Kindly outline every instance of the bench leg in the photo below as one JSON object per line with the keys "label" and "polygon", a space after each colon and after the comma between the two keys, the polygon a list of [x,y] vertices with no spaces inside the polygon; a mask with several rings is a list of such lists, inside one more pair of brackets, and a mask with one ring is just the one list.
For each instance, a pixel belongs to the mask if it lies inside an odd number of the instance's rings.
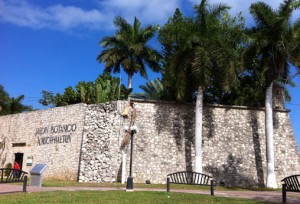
{"label": "bench leg", "polygon": [[211,196],[214,196],[214,180],[211,180],[210,191],[211,189]]}
{"label": "bench leg", "polygon": [[286,203],[286,184],[282,184],[282,203]]}
{"label": "bench leg", "polygon": [[167,192],[170,192],[170,179],[171,178],[167,177]]}
{"label": "bench leg", "polygon": [[27,176],[24,176],[23,188],[23,192],[26,192],[27,184]]}

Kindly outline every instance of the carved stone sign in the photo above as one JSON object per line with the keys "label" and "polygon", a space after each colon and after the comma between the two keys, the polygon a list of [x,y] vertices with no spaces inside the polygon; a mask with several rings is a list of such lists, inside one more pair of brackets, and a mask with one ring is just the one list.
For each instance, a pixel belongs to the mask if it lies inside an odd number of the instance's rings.
{"label": "carved stone sign", "polygon": [[63,124],[65,125],[60,125],[48,126],[36,128],[35,136],[36,136],[38,141],[38,145],[45,145],[63,143],[71,143],[71,133],[75,131],[76,131],[77,127],[76,124]]}

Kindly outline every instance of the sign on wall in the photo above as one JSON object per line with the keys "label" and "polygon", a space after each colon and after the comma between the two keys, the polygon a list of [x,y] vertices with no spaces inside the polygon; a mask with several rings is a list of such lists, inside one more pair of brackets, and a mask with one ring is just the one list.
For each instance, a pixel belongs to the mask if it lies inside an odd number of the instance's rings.
{"label": "sign on wall", "polygon": [[75,131],[76,131],[77,127],[76,124],[64,124],[66,125],[62,125],[48,126],[44,127],[36,128],[35,136],[36,136],[38,141],[38,145],[45,145],[63,143],[71,143],[71,133]]}
{"label": "sign on wall", "polygon": [[32,166],[33,160],[33,156],[28,156],[26,162],[26,166]]}

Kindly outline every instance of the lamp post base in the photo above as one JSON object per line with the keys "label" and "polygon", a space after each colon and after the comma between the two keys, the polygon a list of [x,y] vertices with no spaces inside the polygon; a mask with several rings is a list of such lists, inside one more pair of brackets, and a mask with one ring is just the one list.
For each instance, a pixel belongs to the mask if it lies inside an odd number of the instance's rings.
{"label": "lamp post base", "polygon": [[126,191],[133,191],[133,177],[129,176],[127,179],[127,182]]}

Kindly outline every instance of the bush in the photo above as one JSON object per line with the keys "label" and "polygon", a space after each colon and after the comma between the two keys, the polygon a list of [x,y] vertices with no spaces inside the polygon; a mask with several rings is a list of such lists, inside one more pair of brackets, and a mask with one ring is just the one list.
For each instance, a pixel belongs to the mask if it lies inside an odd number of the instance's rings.
{"label": "bush", "polygon": [[4,173],[6,177],[7,176],[11,173],[11,170],[8,169],[12,169],[12,163],[7,163],[5,167],[6,168],[7,168]]}

